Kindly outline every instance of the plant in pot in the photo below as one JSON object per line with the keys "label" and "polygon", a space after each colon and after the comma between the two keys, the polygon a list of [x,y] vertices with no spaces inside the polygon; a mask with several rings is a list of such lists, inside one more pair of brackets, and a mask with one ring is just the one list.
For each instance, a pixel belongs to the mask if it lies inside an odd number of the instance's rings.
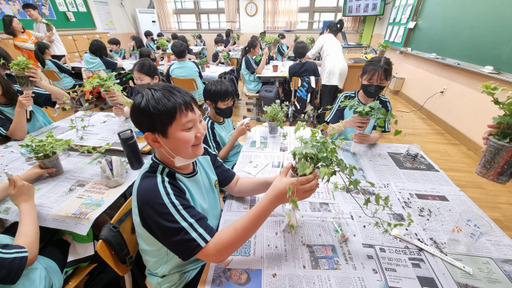
{"label": "plant in pot", "polygon": [[226,66],[230,65],[231,58],[229,53],[225,52],[222,52],[221,55],[222,58],[224,63]]}
{"label": "plant in pot", "polygon": [[377,43],[378,49],[378,56],[384,56],[386,51],[389,50],[391,44],[383,42],[379,42]]}
{"label": "plant in pot", "polygon": [[512,177],[512,92],[509,92],[502,101],[496,94],[509,89],[503,87],[499,87],[491,82],[481,84],[482,92],[492,98],[492,103],[496,105],[504,114],[493,117],[493,121],[499,128],[491,133],[489,137],[488,145],[476,169],[475,173],[480,176],[497,183],[504,184],[508,183]]}
{"label": "plant in pot", "polygon": [[37,138],[32,135],[28,135],[22,144],[21,143],[19,147],[26,148],[31,155],[38,161],[41,168],[54,168],[57,170],[48,174],[51,177],[58,176],[64,172],[61,161],[60,160],[58,154],[63,151],[67,149],[73,143],[73,139],[61,139],[55,137],[53,131],[49,131],[44,138]]}
{"label": "plant in pot", "polygon": [[314,46],[315,42],[315,41],[314,37],[310,36],[306,37],[305,41],[308,46],[310,49]]}
{"label": "plant in pot", "polygon": [[[105,94],[106,93],[113,91],[120,93],[122,93],[122,87],[117,84],[117,80],[115,78],[116,73],[110,73],[104,76],[97,74],[90,78],[85,80],[84,81],[83,89],[87,92],[95,88],[99,88],[102,92],[102,96],[106,99]],[[112,106],[112,104],[107,100],[108,104]]]}
{"label": "plant in pot", "polygon": [[[342,105],[347,107],[347,109],[352,110],[354,114],[359,116],[363,118],[368,118],[374,121],[377,131],[382,131],[384,126],[387,119],[394,119],[394,125],[398,125],[398,121],[392,112],[387,112],[377,101],[373,101],[365,105],[359,102],[357,98],[353,99],[344,101]],[[353,142],[351,148],[351,153],[356,153],[359,144]],[[400,135],[403,131],[395,128],[394,135],[396,136]],[[361,133],[364,131],[357,131],[357,133]]]}
{"label": "plant in pot", "polygon": [[156,46],[160,48],[164,53],[166,52],[169,44],[167,40],[163,38],[159,40],[156,44]]}
{"label": "plant in pot", "polygon": [[263,107],[264,112],[264,116],[268,123],[269,133],[271,135],[276,135],[278,132],[278,127],[283,128],[283,124],[286,120],[287,106],[285,102],[283,106],[278,102],[280,101],[276,101],[276,102],[269,106]]}
{"label": "plant in pot", "polygon": [[22,90],[30,94],[34,88],[34,84],[32,80],[30,80],[30,76],[25,75],[25,71],[28,70],[34,69],[33,62],[22,56],[18,56],[18,58],[12,61],[9,66],[16,79],[17,82],[21,89]]}
{"label": "plant in pot", "polygon": [[51,24],[48,20],[44,19],[43,19],[39,21],[36,21],[36,23],[41,23],[45,24],[46,30],[46,32],[50,33],[51,32],[52,32],[54,27],[53,24]]}
{"label": "plant in pot", "polygon": [[[326,184],[331,184],[334,191],[345,190],[357,204],[365,215],[374,221],[374,226],[382,229],[384,233],[389,233],[394,228],[404,226],[410,226],[413,222],[412,215],[408,213],[406,222],[391,222],[385,219],[380,216],[382,212],[394,213],[389,196],[383,196],[374,190],[375,184],[367,180],[364,174],[357,173],[358,167],[347,163],[338,155],[343,142],[332,139],[324,136],[320,129],[312,128],[307,128],[304,123],[300,122],[296,124],[295,133],[300,144],[294,148],[291,152],[294,163],[292,169],[292,173],[298,176],[305,176],[317,171],[320,179]],[[297,218],[296,214],[299,209],[297,203],[297,199],[294,195],[295,191],[290,188],[288,190],[289,203],[291,207],[286,213],[289,228],[294,231],[297,224]],[[297,135],[304,129],[310,129],[310,137]],[[335,179],[342,179],[338,183]]]}
{"label": "plant in pot", "polygon": [[278,37],[271,35],[266,35],[264,42],[266,46],[271,46],[274,51],[276,47],[279,42],[280,39]]}
{"label": "plant in pot", "polygon": [[204,72],[205,72],[205,67],[207,60],[206,56],[205,58],[203,58],[197,61],[197,64],[201,67],[201,71]]}

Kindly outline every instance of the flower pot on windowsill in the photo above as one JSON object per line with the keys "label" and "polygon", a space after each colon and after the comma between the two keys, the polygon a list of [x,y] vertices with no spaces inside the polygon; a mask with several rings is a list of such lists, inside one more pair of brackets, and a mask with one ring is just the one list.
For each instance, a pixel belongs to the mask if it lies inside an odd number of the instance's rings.
{"label": "flower pot on windowsill", "polygon": [[53,168],[57,169],[53,172],[47,174],[51,177],[54,177],[60,175],[64,173],[63,167],[58,154],[56,154],[51,157],[46,159],[38,160],[38,162],[41,168],[45,169],[49,168]]}
{"label": "flower pot on windowsill", "polygon": [[496,140],[491,136],[489,139],[488,145],[476,169],[475,173],[480,176],[497,183],[502,184],[508,183],[512,177],[512,143],[507,143]]}

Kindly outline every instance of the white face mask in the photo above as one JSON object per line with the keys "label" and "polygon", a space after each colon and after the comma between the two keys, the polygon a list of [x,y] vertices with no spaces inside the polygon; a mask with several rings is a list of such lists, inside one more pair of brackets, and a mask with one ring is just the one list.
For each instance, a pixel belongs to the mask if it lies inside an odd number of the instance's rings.
{"label": "white face mask", "polygon": [[224,50],[224,47],[220,46],[217,46],[216,49],[216,51],[221,52]]}
{"label": "white face mask", "polygon": [[286,39],[283,39],[281,40],[282,44],[286,44]]}
{"label": "white face mask", "polygon": [[176,156],[167,146],[163,144],[163,139],[159,136],[158,136],[163,146],[167,152],[168,152],[173,155],[172,157],[165,152],[163,151],[165,155],[173,160],[175,166],[180,167],[184,166],[193,162],[197,159],[195,158],[191,159],[187,159],[179,156]]}

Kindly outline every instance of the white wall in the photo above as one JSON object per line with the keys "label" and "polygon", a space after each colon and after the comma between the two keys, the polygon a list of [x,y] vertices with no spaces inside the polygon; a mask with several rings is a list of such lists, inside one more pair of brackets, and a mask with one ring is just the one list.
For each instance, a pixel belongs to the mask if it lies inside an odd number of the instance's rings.
{"label": "white wall", "polygon": [[392,9],[394,3],[390,3],[392,4],[385,5],[384,15],[382,16],[377,16],[377,20],[375,24],[374,30],[373,34],[385,34],[385,33]]}
{"label": "white wall", "polygon": [[252,33],[257,35],[261,32],[265,30],[264,27],[264,0],[251,0],[257,4],[258,8],[257,14],[252,17],[248,16],[245,11],[245,7],[249,0],[240,0],[239,3],[240,23],[240,27],[241,33]]}
{"label": "white wall", "polygon": [[[137,25],[135,9],[138,8],[146,8],[149,4],[150,0],[124,0],[124,8],[121,4],[121,0],[108,0],[108,1],[117,31],[114,33],[136,33],[138,29],[137,30]],[[100,27],[99,23],[101,23],[100,19],[93,1],[89,0],[88,2],[91,12],[94,19],[97,27],[98,27],[96,31],[101,32],[104,30]]]}

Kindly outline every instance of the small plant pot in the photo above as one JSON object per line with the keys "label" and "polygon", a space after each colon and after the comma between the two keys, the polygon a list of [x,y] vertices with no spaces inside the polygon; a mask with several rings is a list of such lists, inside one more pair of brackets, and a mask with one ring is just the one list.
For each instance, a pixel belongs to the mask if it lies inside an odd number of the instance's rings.
{"label": "small plant pot", "polygon": [[38,161],[40,167],[45,169],[49,168],[53,168],[57,169],[53,172],[47,174],[51,177],[54,177],[60,175],[64,173],[63,167],[58,154],[57,154],[47,159],[39,160]]}
{"label": "small plant pot", "polygon": [[278,126],[273,123],[269,122],[268,123],[269,134],[271,135],[275,135],[278,134]]}
{"label": "small plant pot", "polygon": [[384,56],[386,52],[385,50],[378,50],[378,56]]}
{"label": "small plant pot", "polygon": [[278,72],[278,65],[274,65],[272,66],[273,72]]}
{"label": "small plant pot", "polygon": [[487,179],[500,184],[505,184],[509,182],[512,177],[512,143],[506,143],[496,140],[492,137],[489,137],[489,143],[476,169],[475,173],[480,176]]}
{"label": "small plant pot", "polygon": [[30,81],[30,76],[25,75],[25,72],[23,71],[13,71],[13,73],[19,86],[21,90],[26,91],[32,92],[34,88],[34,83],[31,79]]}
{"label": "small plant pot", "polygon": [[201,66],[201,72],[205,72],[206,69],[205,66]]}
{"label": "small plant pot", "polygon": [[205,62],[205,67],[208,68],[210,68],[210,64],[207,62],[206,64]]}

